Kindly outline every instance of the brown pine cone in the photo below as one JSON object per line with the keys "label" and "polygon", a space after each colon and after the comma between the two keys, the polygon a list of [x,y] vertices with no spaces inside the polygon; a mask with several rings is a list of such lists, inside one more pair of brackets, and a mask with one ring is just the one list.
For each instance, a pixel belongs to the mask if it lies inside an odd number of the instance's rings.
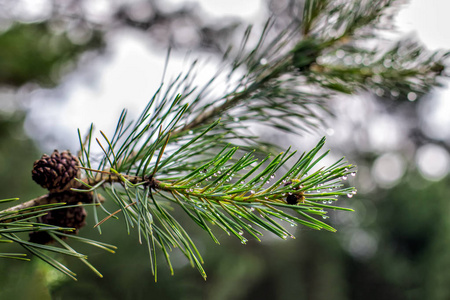
{"label": "brown pine cone", "polygon": [[69,189],[74,178],[79,177],[80,172],[78,167],[79,163],[77,158],[68,151],[64,151],[60,153],[56,150],[49,156],[44,154],[41,159],[34,162],[32,173],[32,179],[37,183],[51,192],[60,192]]}
{"label": "brown pine cone", "polygon": [[[45,215],[38,218],[38,222],[41,223],[52,225],[60,227],[74,228],[75,230],[66,233],[74,234],[78,234],[79,229],[86,225],[85,221],[87,214],[86,210],[81,206],[77,206],[75,207],[71,207],[58,209],[50,211]],[[51,236],[46,232],[44,231],[31,232],[29,241],[34,243],[45,244],[51,243],[53,240]],[[60,238],[65,239],[65,236]]]}

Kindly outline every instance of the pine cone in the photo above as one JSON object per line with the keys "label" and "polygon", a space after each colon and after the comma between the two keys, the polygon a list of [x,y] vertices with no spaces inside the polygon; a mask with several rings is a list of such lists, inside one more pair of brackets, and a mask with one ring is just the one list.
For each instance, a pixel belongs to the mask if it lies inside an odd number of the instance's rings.
{"label": "pine cone", "polygon": [[37,183],[51,192],[60,192],[69,189],[71,186],[71,182],[75,177],[79,177],[79,169],[76,167],[79,165],[77,157],[73,156],[69,151],[64,151],[60,153],[56,150],[49,156],[44,154],[41,159],[34,162],[32,173],[32,179]]}
{"label": "pine cone", "polygon": [[[62,227],[75,228],[75,230],[67,233],[73,234],[77,234],[80,228],[86,225],[85,221],[87,214],[86,210],[82,206],[73,207],[63,208],[55,210],[50,211],[45,215],[38,218],[38,222],[55,226]],[[32,242],[42,244],[47,244],[53,242],[52,237],[46,232],[44,231],[31,232],[29,241]],[[64,239],[67,237],[62,237],[60,238]]]}

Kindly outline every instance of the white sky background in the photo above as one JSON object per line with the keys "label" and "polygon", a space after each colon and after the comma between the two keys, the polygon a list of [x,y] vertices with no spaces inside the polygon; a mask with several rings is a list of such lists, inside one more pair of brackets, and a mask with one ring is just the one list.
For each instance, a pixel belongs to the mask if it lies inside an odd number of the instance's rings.
{"label": "white sky background", "polygon": [[[55,125],[59,128],[57,135],[42,145],[44,151],[50,151],[55,148],[63,149],[67,148],[75,152],[78,148],[77,127],[84,134],[93,121],[97,130],[103,130],[108,134],[113,130],[120,112],[125,106],[133,116],[139,113],[159,86],[166,53],[152,49],[151,45],[136,31],[126,30],[114,34],[108,41],[108,55],[97,59],[90,65],[80,65],[79,69],[62,80],[62,84],[54,90],[37,90],[26,103],[29,113],[26,128],[29,134],[42,142],[46,132],[54,132]],[[402,34],[413,34],[431,49],[450,49],[450,19],[448,15],[450,8],[450,0],[414,0],[403,8],[398,16],[398,26]],[[203,0],[198,1],[208,17],[212,20],[222,17],[233,16],[243,18],[245,23],[262,23],[265,18],[264,3],[258,0],[244,1],[240,0],[214,1]],[[435,97],[428,100],[423,109],[426,114],[423,125],[435,138],[450,139],[450,89],[435,91]],[[441,149],[430,147],[418,152],[424,154],[416,159],[419,165],[429,166],[434,154],[440,155],[442,163],[446,168],[439,167],[439,174],[433,177],[433,170],[425,170],[424,175],[431,179],[438,179],[447,173],[450,163],[448,153],[442,153]],[[168,73],[174,74],[181,70],[184,57],[175,53],[171,58]],[[93,1],[92,13],[107,14],[108,10],[102,3],[107,5],[109,1]],[[375,141],[387,139],[382,126],[372,134]],[[396,164],[390,161],[396,157],[394,154],[380,161],[380,174],[386,173],[382,164],[385,160],[390,167]],[[171,0],[166,3],[178,4],[186,1],[182,0]],[[203,80],[208,80],[211,73],[205,71]],[[391,170],[395,173],[403,174],[402,170]],[[393,182],[389,180],[387,187]],[[211,72],[214,66],[208,68]],[[377,178],[377,173],[372,174]]]}

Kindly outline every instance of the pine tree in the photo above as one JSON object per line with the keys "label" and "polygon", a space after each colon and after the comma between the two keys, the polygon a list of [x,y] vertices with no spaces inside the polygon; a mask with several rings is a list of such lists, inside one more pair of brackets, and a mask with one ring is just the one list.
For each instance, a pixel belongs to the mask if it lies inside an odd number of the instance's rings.
{"label": "pine tree", "polygon": [[[438,84],[438,79],[443,73],[446,53],[429,52],[417,43],[404,39],[382,50],[378,33],[389,28],[385,20],[391,18],[395,9],[394,0],[336,2],[323,0],[310,0],[305,2],[301,21],[294,21],[281,31],[276,25],[276,20],[269,19],[260,33],[253,33],[250,26],[245,32],[241,44],[237,49],[230,47],[224,54],[220,71],[205,85],[195,85],[196,61],[172,80],[164,80],[137,120],[128,121],[126,109],[122,112],[113,135],[109,136],[91,126],[87,135],[78,131],[80,147],[78,155],[56,151],[36,161],[32,171],[32,179],[48,190],[47,194],[0,211],[2,243],[16,243],[65,274],[75,279],[76,275],[52,253],[77,257],[101,277],[100,272],[86,260],[87,256],[72,247],[69,241],[76,240],[114,253],[115,246],[82,237],[80,230],[85,224],[86,209],[92,212],[98,231],[107,230],[107,224],[118,218],[123,219],[128,231],[137,230],[139,243],[148,247],[152,272],[157,278],[157,256],[163,254],[172,273],[170,254],[176,247],[204,277],[203,260],[190,235],[188,226],[177,219],[177,212],[183,212],[215,242],[219,243],[215,230],[222,230],[245,244],[249,238],[257,240],[265,233],[271,233],[282,239],[294,238],[289,231],[290,225],[306,226],[313,229],[335,231],[325,220],[330,210],[352,211],[335,204],[339,197],[353,197],[357,189],[346,184],[346,178],[356,175],[356,167],[342,159],[330,165],[323,165],[325,138],[320,139],[315,147],[301,154],[287,147],[269,144],[252,135],[249,129],[252,123],[269,125],[280,131],[298,134],[319,129],[331,115],[328,103],[338,93],[355,93],[365,90],[378,94],[389,94],[399,101],[416,99]],[[28,260],[25,254],[4,252],[1,257]],[[108,211],[102,204],[106,201],[115,203],[117,211]],[[224,87],[217,97],[217,86]],[[5,199],[1,202],[12,202],[18,199]]]}

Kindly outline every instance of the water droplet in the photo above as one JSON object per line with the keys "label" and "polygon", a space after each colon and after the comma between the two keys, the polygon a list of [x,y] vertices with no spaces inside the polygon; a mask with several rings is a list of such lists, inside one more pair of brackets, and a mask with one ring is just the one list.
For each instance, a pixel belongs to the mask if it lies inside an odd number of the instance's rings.
{"label": "water droplet", "polygon": [[353,194],[352,193],[348,193],[347,196],[348,198],[352,198],[353,196]]}
{"label": "water droplet", "polygon": [[187,133],[189,134],[193,134],[193,131],[191,130]]}
{"label": "water droplet", "polygon": [[267,179],[266,184],[269,184],[271,182],[268,180]]}
{"label": "water droplet", "polygon": [[261,58],[260,60],[260,64],[263,65],[267,64],[268,62],[266,58]]}
{"label": "water droplet", "polygon": [[325,215],[322,215],[323,220],[324,219],[327,219],[329,217]]}
{"label": "water droplet", "polygon": [[332,204],[333,202],[333,200],[328,200],[328,204]]}
{"label": "water droplet", "polygon": [[251,212],[255,211],[255,208],[251,207],[250,210]]}
{"label": "water droplet", "polygon": [[272,179],[276,178],[275,177],[275,174],[273,174],[269,177]]}
{"label": "water droplet", "polygon": [[407,99],[410,101],[415,101],[417,98],[417,94],[414,92],[409,92],[407,95]]}
{"label": "water droplet", "polygon": [[239,231],[238,234],[242,236],[244,233],[243,231]]}
{"label": "water droplet", "polygon": [[212,175],[215,177],[217,177],[217,174],[215,173]]}
{"label": "water droplet", "polygon": [[229,182],[231,180],[227,179],[226,178],[226,182]]}
{"label": "water droplet", "polygon": [[220,175],[221,173],[220,169],[217,173]]}
{"label": "water droplet", "polygon": [[242,184],[245,184],[245,182],[243,181],[239,182]]}
{"label": "water droplet", "polygon": [[332,188],[327,189],[330,191],[331,191],[334,189]]}
{"label": "water droplet", "polygon": [[208,178],[206,178],[205,181],[208,181]]}
{"label": "water droplet", "polygon": [[236,118],[233,118],[234,123],[235,122],[239,122],[240,119],[238,117],[234,117]]}
{"label": "water droplet", "polygon": [[345,167],[344,171],[348,171],[350,169],[346,168]]}
{"label": "water droplet", "polygon": [[200,183],[198,183],[197,182],[196,187],[199,187],[200,185]]}
{"label": "water droplet", "polygon": [[356,172],[352,172],[351,175],[351,176],[355,177],[353,176],[356,176]]}
{"label": "water droplet", "polygon": [[251,194],[255,194],[255,191],[253,190],[250,191]]}
{"label": "water droplet", "polygon": [[270,199],[266,196],[266,197],[263,198],[266,200]]}
{"label": "water droplet", "polygon": [[212,179],[212,176],[207,177],[210,179]]}
{"label": "water droplet", "polygon": [[284,193],[282,193],[283,198],[285,196],[287,195]]}
{"label": "water droplet", "polygon": [[397,98],[400,94],[401,93],[397,90],[393,90],[392,89],[391,94],[394,98]]}
{"label": "water droplet", "polygon": [[292,195],[292,193],[290,192],[288,192],[288,195]]}
{"label": "water droplet", "polygon": [[297,225],[294,223],[289,224],[292,226],[290,227],[293,227]]}
{"label": "water droplet", "polygon": [[247,240],[248,239],[242,239],[241,242],[242,244],[246,244]]}
{"label": "water droplet", "polygon": [[347,175],[343,175],[345,176],[342,176],[342,180],[347,180],[348,176]]}
{"label": "water droplet", "polygon": [[323,204],[327,204],[327,200],[323,200],[323,202],[322,200]]}
{"label": "water droplet", "polygon": [[285,239],[289,236],[286,235],[283,235],[282,238]]}
{"label": "water droplet", "polygon": [[357,191],[356,189],[352,191],[353,196],[354,195],[358,192]]}
{"label": "water droplet", "polygon": [[384,94],[384,90],[381,88],[377,88],[375,91],[376,95],[380,97],[382,97]]}
{"label": "water droplet", "polygon": [[282,182],[284,185],[287,181],[286,180],[282,180]]}

